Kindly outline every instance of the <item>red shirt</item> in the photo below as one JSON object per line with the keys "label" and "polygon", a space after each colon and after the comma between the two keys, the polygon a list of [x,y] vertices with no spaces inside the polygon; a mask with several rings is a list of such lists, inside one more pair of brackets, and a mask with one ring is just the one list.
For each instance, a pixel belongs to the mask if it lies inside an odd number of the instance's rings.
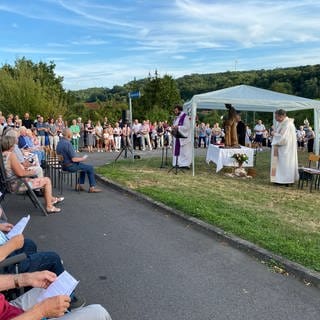
{"label": "red shirt", "polygon": [[25,312],[21,309],[11,305],[7,300],[6,302],[4,295],[0,294],[0,319],[3,320],[9,320],[14,318]]}

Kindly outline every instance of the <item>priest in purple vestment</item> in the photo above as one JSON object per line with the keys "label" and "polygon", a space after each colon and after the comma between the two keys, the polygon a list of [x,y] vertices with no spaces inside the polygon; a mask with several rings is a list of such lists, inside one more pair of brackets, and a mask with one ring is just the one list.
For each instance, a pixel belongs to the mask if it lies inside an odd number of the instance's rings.
{"label": "priest in purple vestment", "polygon": [[182,106],[178,105],[174,107],[174,112],[176,116],[172,126],[173,144],[173,163],[172,161],[173,167],[177,165],[181,168],[190,168],[192,160],[192,154],[191,131],[191,122],[189,117],[186,113],[181,110],[183,110]]}

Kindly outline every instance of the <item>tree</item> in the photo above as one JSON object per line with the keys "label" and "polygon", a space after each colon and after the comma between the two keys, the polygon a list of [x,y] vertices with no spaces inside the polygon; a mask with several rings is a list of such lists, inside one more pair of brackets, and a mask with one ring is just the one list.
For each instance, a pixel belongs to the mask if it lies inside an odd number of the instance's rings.
{"label": "tree", "polygon": [[165,75],[162,79],[159,75],[156,70],[154,77],[149,76],[142,90],[142,96],[139,100],[135,101],[133,112],[135,118],[144,119],[149,118],[152,122],[161,119],[168,119],[173,110],[173,106],[177,104],[181,103],[181,99],[179,90],[176,82],[171,76]]}
{"label": "tree", "polygon": [[288,82],[284,82],[274,81],[272,84],[270,89],[274,91],[276,91],[281,93],[292,94],[293,90],[292,89],[292,85]]}
{"label": "tree", "polygon": [[319,97],[319,82],[317,77],[313,77],[313,78],[304,81],[302,87],[302,93],[304,97],[311,98],[315,98]]}
{"label": "tree", "polygon": [[62,84],[63,78],[54,74],[55,65],[52,61],[48,64],[43,62],[34,63],[30,60],[23,58],[15,61],[14,67],[6,64],[0,69],[0,107],[4,112],[22,115],[28,111],[33,117],[37,114],[41,114],[46,118],[50,116],[56,116],[59,114],[64,114],[67,108],[68,95],[63,88]]}

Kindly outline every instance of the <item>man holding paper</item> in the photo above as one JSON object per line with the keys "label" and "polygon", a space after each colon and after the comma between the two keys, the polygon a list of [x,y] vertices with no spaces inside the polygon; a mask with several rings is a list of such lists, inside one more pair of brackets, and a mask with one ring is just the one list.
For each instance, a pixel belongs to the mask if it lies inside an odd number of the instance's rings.
{"label": "man holding paper", "polygon": [[70,141],[72,137],[71,129],[67,128],[63,130],[63,137],[59,141],[57,148],[57,154],[63,157],[63,170],[73,172],[80,171],[80,175],[77,187],[78,191],[84,191],[83,185],[85,181],[85,175],[87,174],[89,182],[90,187],[89,188],[89,193],[94,193],[101,192],[101,190],[96,188],[96,183],[94,175],[94,169],[92,165],[82,163],[86,160],[87,156],[79,157],[76,154],[72,145]]}
{"label": "man holding paper", "polygon": [[0,294],[0,320],[40,320],[44,318],[67,320],[111,320],[109,313],[100,305],[90,305],[68,313],[68,309],[70,305],[70,298],[68,295],[62,294],[47,298],[40,302],[38,300],[48,287],[57,280],[57,276],[55,274],[48,271],[41,271],[43,272],[25,273],[14,275],[0,275],[0,291],[8,290],[9,289],[30,286],[34,288],[32,289],[15,300],[8,302],[2,294]]}

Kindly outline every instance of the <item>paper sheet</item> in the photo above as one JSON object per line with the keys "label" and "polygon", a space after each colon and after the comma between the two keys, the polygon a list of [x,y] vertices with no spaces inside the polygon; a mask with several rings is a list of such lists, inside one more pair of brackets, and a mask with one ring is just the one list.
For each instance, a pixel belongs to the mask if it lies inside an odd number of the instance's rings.
{"label": "paper sheet", "polygon": [[41,293],[37,300],[40,302],[48,298],[60,295],[65,295],[70,296],[71,294],[75,289],[79,282],[66,271],[62,272],[53,283],[51,283],[49,287]]}
{"label": "paper sheet", "polygon": [[23,217],[6,235],[8,239],[10,239],[15,236],[23,233],[24,230],[26,226],[30,219],[30,215],[26,216],[28,217]]}

